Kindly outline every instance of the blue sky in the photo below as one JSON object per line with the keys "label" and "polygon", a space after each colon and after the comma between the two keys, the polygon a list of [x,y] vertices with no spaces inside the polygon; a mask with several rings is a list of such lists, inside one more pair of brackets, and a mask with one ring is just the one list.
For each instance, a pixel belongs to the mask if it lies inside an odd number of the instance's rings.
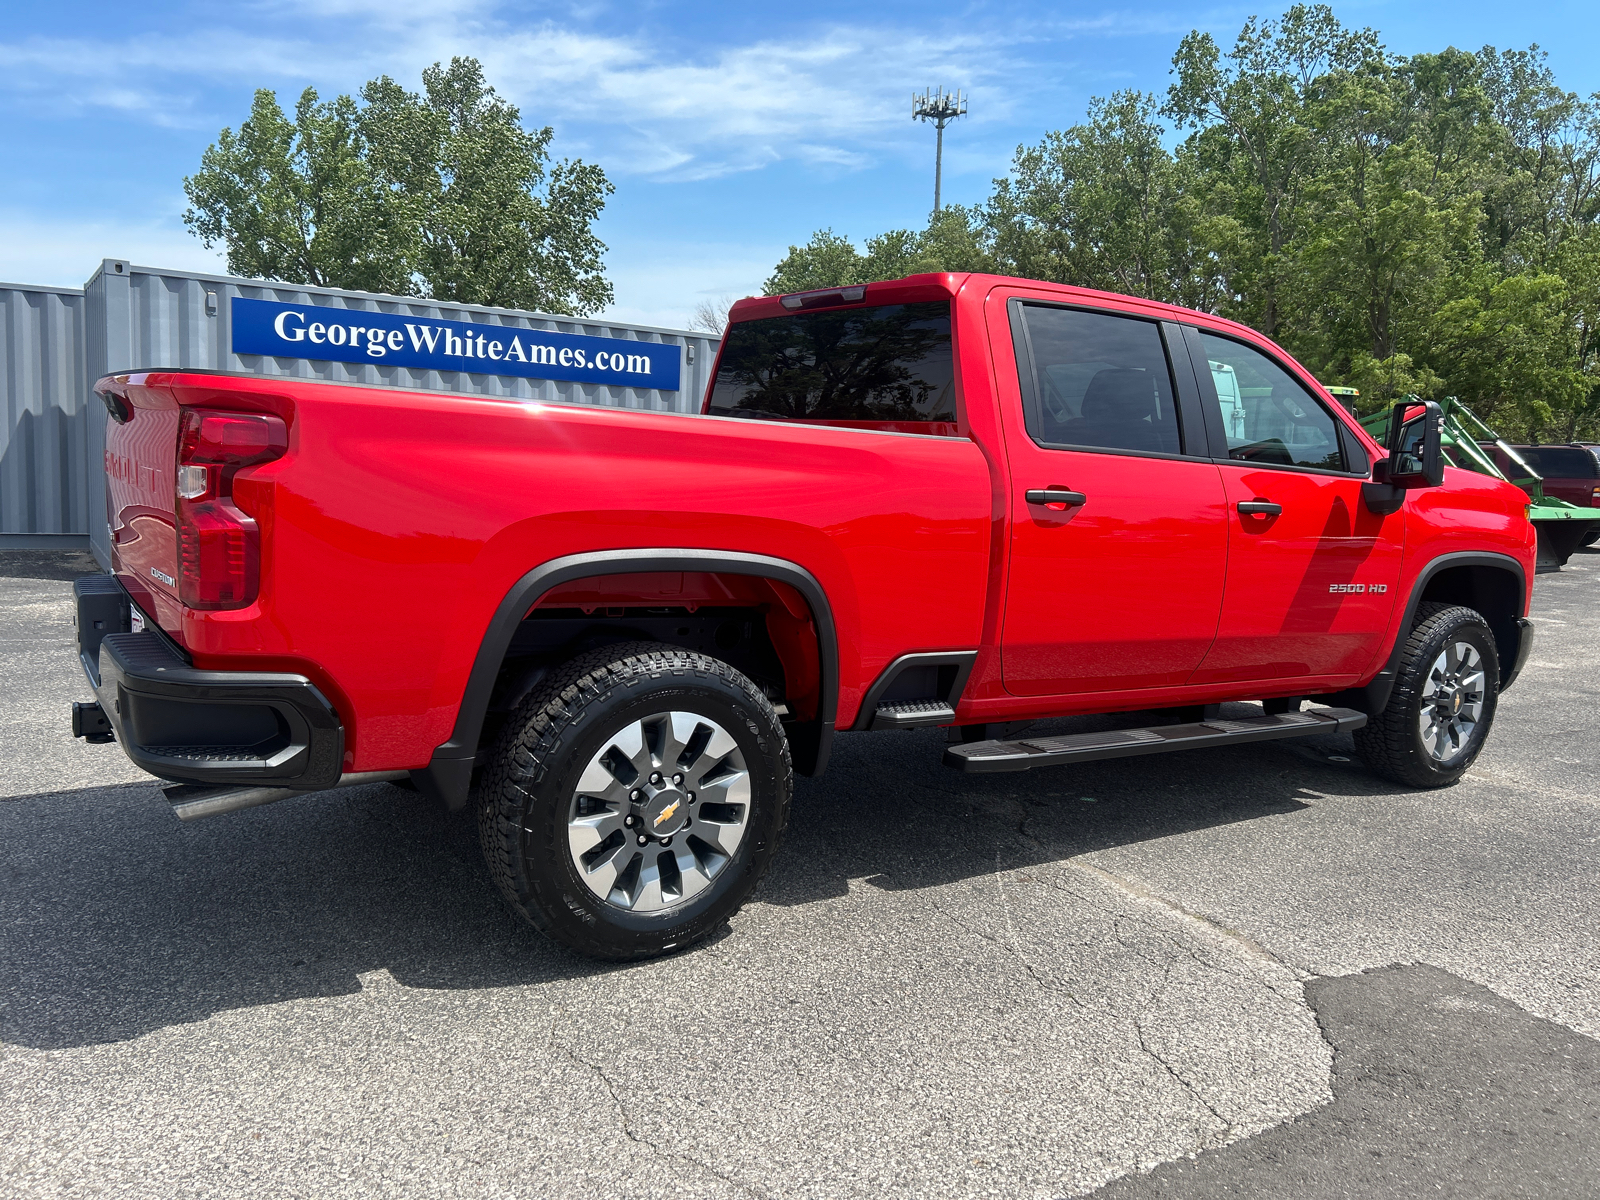
{"label": "blue sky", "polygon": [[[103,257],[125,257],[146,265],[221,271],[222,255],[205,249],[182,225],[182,180],[223,125],[238,125],[257,86],[275,89],[287,108],[306,85],[332,96],[383,72],[416,89],[422,67],[455,54],[474,54],[530,124],[555,126],[555,153],[601,163],[618,189],[600,223],[619,319],[677,326],[702,299],[755,292],[787,246],[825,225],[860,239],[889,227],[921,225],[932,202],[933,129],[909,119],[910,93],[932,84],[967,89],[972,113],[946,133],[945,198],[979,201],[1020,144],[1080,120],[1090,96],[1128,87],[1164,92],[1172,53],[1186,31],[1203,27],[1227,44],[1249,14],[1276,15],[1284,5],[1100,4],[721,3],[531,4],[486,0],[246,0],[240,2],[3,3],[0,25],[0,160],[8,165],[0,200],[0,280],[78,286]],[[1366,0],[1334,7],[1346,24],[1374,26],[1395,52],[1542,44],[1563,87],[1586,94],[1600,90],[1600,7],[1591,3],[1407,3]]]}

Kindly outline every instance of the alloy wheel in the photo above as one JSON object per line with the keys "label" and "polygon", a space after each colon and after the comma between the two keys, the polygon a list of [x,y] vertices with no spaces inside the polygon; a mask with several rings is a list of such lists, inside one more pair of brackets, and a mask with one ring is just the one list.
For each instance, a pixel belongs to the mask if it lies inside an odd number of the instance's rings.
{"label": "alloy wheel", "polygon": [[704,891],[728,867],[746,832],[752,793],[746,763],[735,739],[716,721],[696,713],[674,711],[655,714],[628,723],[606,740],[587,764],[571,797],[567,823],[569,848],[577,874],[591,892],[605,902],[632,913],[647,914],[669,909]]}
{"label": "alloy wheel", "polygon": [[1431,758],[1442,764],[1449,763],[1467,748],[1483,716],[1486,691],[1483,661],[1476,647],[1465,641],[1455,641],[1446,645],[1430,667],[1422,692],[1418,722],[1422,741]]}

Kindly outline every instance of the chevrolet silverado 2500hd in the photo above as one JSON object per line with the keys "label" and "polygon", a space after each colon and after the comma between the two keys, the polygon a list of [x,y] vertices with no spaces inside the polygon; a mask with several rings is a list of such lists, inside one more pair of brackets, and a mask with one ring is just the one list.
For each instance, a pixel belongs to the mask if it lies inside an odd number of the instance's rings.
{"label": "chevrolet silverado 2500hd", "polygon": [[[179,816],[203,815],[364,780],[403,779],[452,807],[475,802],[488,868],[512,906],[543,931],[590,955],[633,959],[691,943],[718,927],[747,897],[779,844],[795,773],[820,774],[837,732],[950,726],[944,761],[963,772],[1003,771],[1350,729],[1372,769],[1417,788],[1452,783],[1473,761],[1529,649],[1534,537],[1517,487],[1441,463],[1437,406],[1402,408],[1381,447],[1285,352],[1244,326],[1149,301],[1016,279],[944,274],[741,302],[733,308],[701,417],[180,370],[135,371],[102,379],[113,571],[77,585],[80,657],[99,702],[74,707],[75,732],[120,743],[133,762],[163,779]],[[1151,711],[1135,729],[1017,738],[1019,724],[1052,716]],[[1220,704],[1260,702],[1258,715],[1221,719]]]}

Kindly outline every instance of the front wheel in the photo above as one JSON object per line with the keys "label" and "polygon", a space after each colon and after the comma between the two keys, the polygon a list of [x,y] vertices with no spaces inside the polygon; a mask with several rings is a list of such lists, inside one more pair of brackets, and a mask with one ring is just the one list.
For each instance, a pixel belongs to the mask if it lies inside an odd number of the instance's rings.
{"label": "front wheel", "polygon": [[788,744],[773,706],[749,679],[720,660],[660,643],[629,643],[594,650],[563,666],[521,704],[501,736],[480,792],[479,829],[485,857],[499,889],[519,913],[552,938],[591,957],[625,960],[649,957],[697,942],[722,925],[746,900],[774,856],[793,792]]}
{"label": "front wheel", "polygon": [[1500,672],[1494,637],[1480,613],[1465,607],[1430,602],[1420,605],[1418,619],[1407,640],[1397,678],[1387,706],[1355,734],[1357,752],[1370,769],[1396,782],[1425,789],[1455,783],[1475,761],[1490,730],[1497,703]]}

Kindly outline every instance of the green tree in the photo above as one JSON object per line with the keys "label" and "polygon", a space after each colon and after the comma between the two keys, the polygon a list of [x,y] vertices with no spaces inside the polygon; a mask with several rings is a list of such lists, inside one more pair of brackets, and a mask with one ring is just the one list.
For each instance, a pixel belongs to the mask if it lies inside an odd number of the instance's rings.
{"label": "green tree", "polygon": [[610,303],[614,294],[601,265],[605,247],[592,228],[613,188],[599,167],[568,159],[548,166],[552,127],[524,131],[518,109],[498,96],[486,82],[477,60],[457,57],[446,68],[436,64],[423,72],[423,93],[410,93],[385,75],[363,87],[361,122],[376,173],[417,213],[418,248],[414,267],[434,299],[587,315]]}
{"label": "green tree", "polygon": [[[1174,83],[1159,111],[1151,97],[1128,91],[1093,100],[1084,121],[1022,146],[983,204],[947,209],[922,230],[894,229],[857,246],[827,230],[791,251],[767,285],[769,291],[802,290],[934,270],[983,270],[1144,296],[1239,319],[1272,336],[1327,382],[1355,385],[1370,409],[1407,393],[1460,396],[1510,437],[1600,436],[1600,95],[1586,99],[1560,89],[1539,48],[1390,55],[1372,30],[1346,29],[1324,5],[1294,5],[1277,20],[1250,19],[1227,50],[1199,31],[1183,38],[1173,58]],[[1175,148],[1163,116],[1188,133]]]}
{"label": "green tree", "polygon": [[1193,146],[1202,174],[1214,176],[1210,192],[1226,204],[1238,226],[1249,233],[1230,268],[1241,314],[1269,336],[1278,336],[1285,283],[1292,275],[1290,246],[1302,228],[1302,202],[1307,184],[1324,160],[1326,131],[1319,110],[1330,72],[1360,72],[1382,61],[1383,51],[1373,30],[1346,30],[1327,6],[1294,4],[1277,23],[1250,18],[1226,57],[1209,34],[1196,31],[1184,37],[1173,59],[1174,82],[1162,111],[1181,126],[1196,129]]}
{"label": "green tree", "polygon": [[996,269],[986,244],[988,235],[983,215],[978,209],[948,204],[932,216],[928,227],[921,231],[894,229],[867,240],[863,253],[850,240],[827,229],[817,231],[804,246],[792,245],[763,286],[764,294],[772,295],[851,285],[927,273],[951,271],[990,271]]}
{"label": "green tree", "polygon": [[1285,281],[1285,306],[1280,336],[1329,381],[1357,384],[1373,401],[1410,391],[1429,395],[1443,382],[1405,351],[1449,292],[1453,274],[1472,270],[1480,259],[1481,163],[1487,142],[1480,132],[1486,104],[1471,56],[1452,52],[1403,62],[1371,62],[1363,72],[1337,72],[1324,81],[1317,119],[1325,131],[1326,160],[1304,190],[1302,233],[1284,255],[1296,268]]}
{"label": "green tree", "polygon": [[763,286],[764,294],[774,295],[835,287],[867,282],[863,258],[849,239],[836,234],[830,229],[816,231],[804,246],[791,245]]}
{"label": "green tree", "polygon": [[518,110],[494,93],[474,59],[456,58],[424,70],[422,94],[411,93],[385,75],[363,87],[360,105],[346,95],[324,104],[307,88],[290,123],[270,91],[257,92],[250,118],[236,132],[225,128],[185,187],[191,205],[184,219],[207,245],[226,245],[229,269],[240,274],[345,288],[427,296],[442,300],[583,315],[595,312],[614,298],[601,263],[605,248],[592,228],[613,188],[599,167],[578,161],[550,162],[551,127],[524,130]]}
{"label": "green tree", "polygon": [[[1091,101],[1088,122],[1046,135],[1038,145],[1017,150],[1010,178],[998,180],[983,215],[993,231],[993,258],[1013,274],[1208,308],[1219,299],[1221,282],[1216,254],[1205,247],[1197,229],[1207,220],[1193,198],[1192,158],[1167,152],[1153,97],[1128,90]],[[1224,219],[1211,233],[1215,241],[1225,240]]]}
{"label": "green tree", "polygon": [[331,287],[386,292],[409,291],[415,221],[373,171],[356,105],[346,96],[320,103],[315,89],[307,88],[297,103],[293,122],[287,118],[271,91],[257,90],[250,115],[236,132],[227,128],[202,156],[201,170],[183,182],[191,205],[183,219],[207,246],[225,245],[229,270],[235,274]]}

